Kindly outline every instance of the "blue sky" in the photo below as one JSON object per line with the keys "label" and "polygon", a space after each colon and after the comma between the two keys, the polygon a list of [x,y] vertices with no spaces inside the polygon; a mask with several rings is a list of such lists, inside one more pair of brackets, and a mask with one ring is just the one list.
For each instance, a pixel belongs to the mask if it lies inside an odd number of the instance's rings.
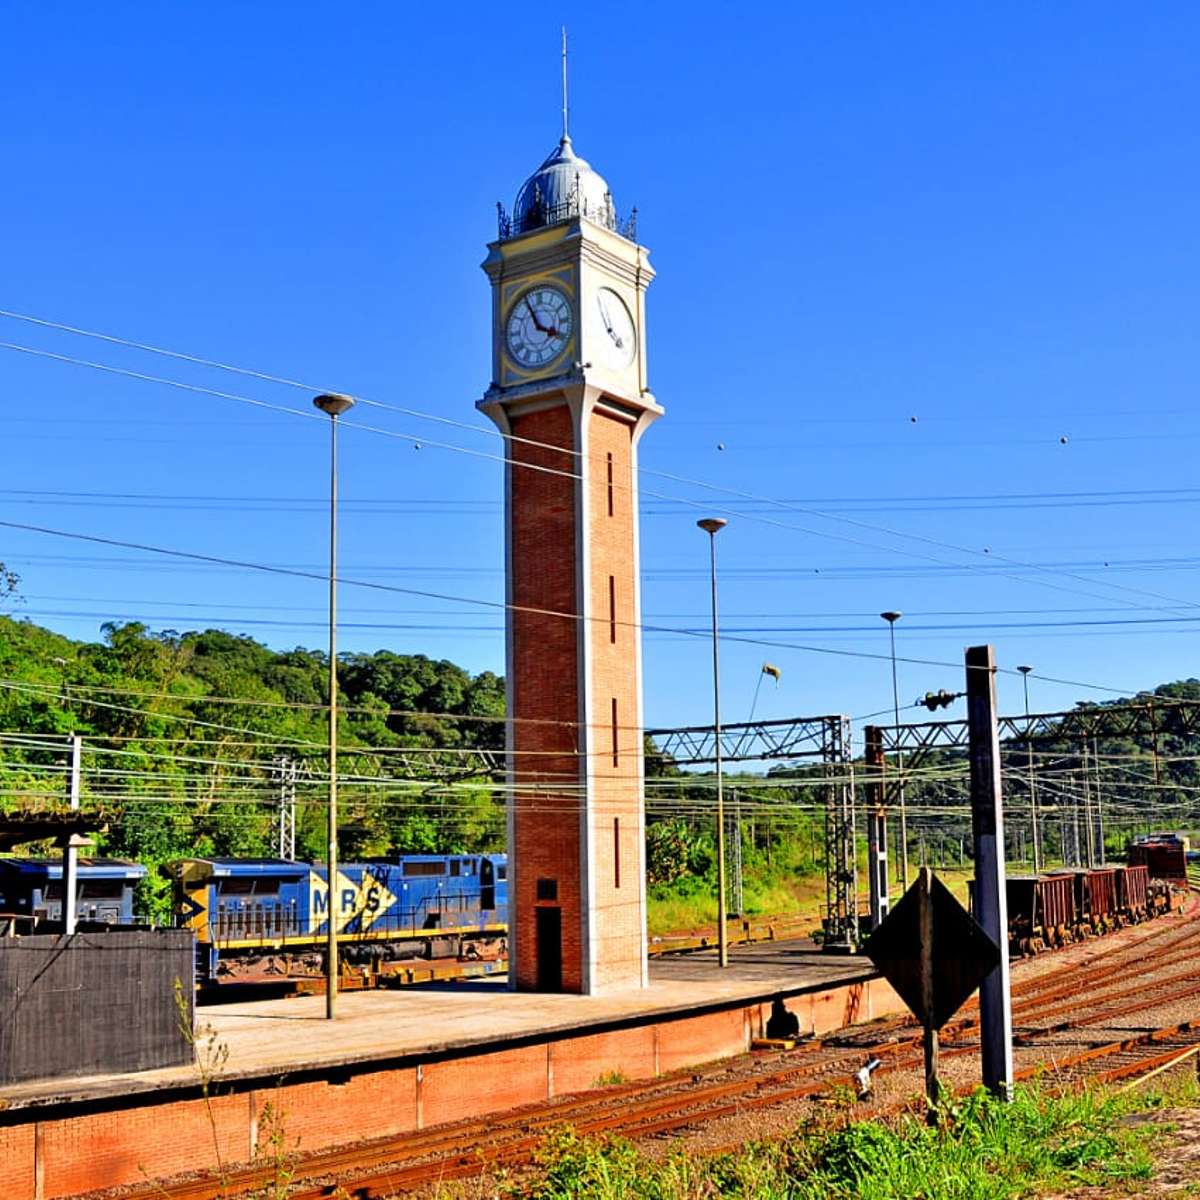
{"label": "blue sky", "polygon": [[[762,688],[758,716],[878,711],[891,705],[884,609],[901,609],[900,664],[902,702],[929,688],[960,688],[963,646],[993,640],[1002,666],[1035,665],[1032,699],[1041,711],[1144,686],[1197,673],[1197,362],[1200,13],[1192,5],[756,5],[465,5],[435,21],[399,4],[152,6],[33,5],[6,13],[2,308],[145,342],[475,425],[479,432],[361,407],[352,419],[423,443],[347,427],[343,441],[342,571],[352,578],[491,601],[502,598],[499,442],[472,407],[489,380],[489,298],[481,263],[496,215],[558,138],[558,22],[572,32],[572,130],[577,150],[606,176],[622,211],[635,204],[658,277],[649,295],[649,382],[668,414],[643,441],[645,621],[699,630],[707,624],[707,547],[693,520],[707,510],[730,518],[720,542],[727,720],[745,719],[764,659],[782,668],[782,685]],[[326,430],[317,421],[0,348],[7,411],[1,519],[266,563],[323,569]],[[22,573],[23,614],[76,636],[96,637],[103,619],[140,619],[159,629],[221,625],[280,646],[323,644],[324,587],[320,582],[166,561],[136,551],[1,529],[0,554]],[[348,586],[342,590],[343,648],[419,651],[478,669],[503,667],[501,624],[494,610]],[[1,341],[307,410],[310,394],[0,318]],[[647,721],[667,725],[707,721],[708,656],[697,639],[650,632],[645,642]],[[1001,707],[1020,708],[1019,678],[1000,677]]]}

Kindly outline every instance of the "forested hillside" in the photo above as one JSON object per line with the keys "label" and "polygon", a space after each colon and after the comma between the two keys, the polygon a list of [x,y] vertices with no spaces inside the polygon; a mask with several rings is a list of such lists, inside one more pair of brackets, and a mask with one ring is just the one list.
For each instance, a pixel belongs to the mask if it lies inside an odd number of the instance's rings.
{"label": "forested hillside", "polygon": [[[27,622],[0,617],[0,734],[4,734],[0,794],[7,809],[64,792],[65,760],[58,737],[51,743],[39,735],[84,735],[84,803],[102,805],[112,818],[103,850],[152,864],[187,854],[272,854],[275,805],[285,774],[296,765],[297,851],[302,858],[324,854],[327,656],[305,649],[276,652],[249,638],[218,631],[154,633],[138,623],[105,625],[101,643],[77,642]],[[484,782],[485,754],[503,748],[504,680],[489,672],[473,676],[451,662],[383,651],[339,656],[343,854],[360,855],[388,851],[500,849],[503,843],[503,799]]]}
{"label": "forested hillside", "polygon": [[[66,733],[83,735],[84,804],[104,808],[110,826],[98,849],[155,865],[186,855],[275,855],[279,798],[294,780],[297,853],[302,859],[324,856],[327,789],[327,656],[307,649],[274,651],[251,639],[219,631],[155,633],[138,623],[105,625],[101,642],[77,642],[30,623],[0,616],[0,805],[9,810],[66,794]],[[382,651],[339,656],[341,852],[350,858],[389,852],[463,852],[504,848],[503,680],[489,671],[473,676],[451,662]],[[1158,735],[1102,738],[1089,746],[1043,738],[1033,758],[1046,852],[1061,856],[1100,794],[1105,838],[1116,851],[1130,834],[1153,826],[1194,828],[1200,820],[1200,736],[1165,729]],[[823,866],[824,787],[822,767],[778,766],[767,775],[726,775],[727,811],[739,813],[747,911],[777,910]],[[712,774],[683,774],[659,755],[647,760],[648,876],[665,927],[709,915],[715,877]],[[964,752],[932,752],[908,779],[910,858],[954,863],[969,840]],[[1012,857],[1025,855],[1030,761],[1026,747],[1013,744],[1003,751]],[[1162,685],[1135,698],[1200,704],[1200,680]],[[148,883],[146,903],[161,907],[165,883]]]}

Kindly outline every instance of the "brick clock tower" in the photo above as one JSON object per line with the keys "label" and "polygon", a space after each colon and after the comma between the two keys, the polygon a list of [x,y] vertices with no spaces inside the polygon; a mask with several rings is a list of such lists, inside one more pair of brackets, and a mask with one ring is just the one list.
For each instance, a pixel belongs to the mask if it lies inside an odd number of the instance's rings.
{"label": "brick clock tower", "polygon": [[643,753],[636,449],[644,429],[663,412],[646,387],[644,295],[653,275],[633,221],[619,222],[607,184],[574,150],[565,132],[560,144],[520,189],[511,217],[500,207],[499,234],[483,264],[493,291],[493,382],[478,406],[506,435],[506,658],[509,770],[510,985],[519,990],[591,994],[646,985]]}

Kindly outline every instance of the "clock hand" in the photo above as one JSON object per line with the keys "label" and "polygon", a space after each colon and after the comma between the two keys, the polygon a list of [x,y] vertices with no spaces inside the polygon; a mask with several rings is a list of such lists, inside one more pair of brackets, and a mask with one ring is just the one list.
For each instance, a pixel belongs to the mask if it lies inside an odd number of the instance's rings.
{"label": "clock hand", "polygon": [[623,349],[623,341],[613,328],[606,304],[602,296],[598,298],[603,322],[609,335],[618,349]]}
{"label": "clock hand", "polygon": [[603,321],[605,325],[607,332],[615,337],[613,328],[606,304],[603,297],[599,297],[599,305]]}
{"label": "clock hand", "polygon": [[533,321],[535,327],[539,332],[556,335],[556,331],[551,327],[549,328],[541,324],[537,315],[531,304],[527,295],[524,300],[527,309]]}

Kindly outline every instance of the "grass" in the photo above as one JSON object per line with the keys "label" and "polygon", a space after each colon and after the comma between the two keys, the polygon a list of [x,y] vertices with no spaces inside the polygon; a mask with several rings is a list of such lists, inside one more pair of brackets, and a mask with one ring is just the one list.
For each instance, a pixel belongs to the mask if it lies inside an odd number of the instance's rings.
{"label": "grass", "polygon": [[[825,897],[824,876],[819,873],[793,874],[784,869],[768,875],[747,875],[744,882],[746,916],[766,915],[777,916],[792,914],[811,920],[813,929],[819,928],[824,913]],[[695,879],[687,888],[650,888],[647,900],[647,922],[650,936],[673,934],[715,925],[717,916],[715,887],[698,886],[703,882]],[[973,877],[973,865],[936,867],[934,871],[963,905],[967,905],[967,881]],[[865,903],[865,864],[860,864],[860,900]],[[899,898],[900,884],[892,880],[893,901]],[[915,876],[917,865],[910,857],[910,882]]]}
{"label": "grass", "polygon": [[696,1200],[735,1196],[760,1200],[1007,1200],[1091,1187],[1111,1195],[1152,1177],[1152,1151],[1164,1132],[1148,1123],[1127,1121],[1132,1114],[1181,1103],[1200,1104],[1196,1083],[1191,1081],[1168,1092],[1118,1092],[1093,1090],[1057,1097],[1036,1086],[1019,1089],[1012,1104],[1002,1105],[981,1091],[944,1112],[942,1125],[934,1129],[911,1117],[890,1124],[868,1121],[803,1127],[786,1139],[749,1145],[737,1152],[709,1158],[680,1151],[665,1159],[652,1159],[621,1139],[588,1139],[565,1128],[548,1137],[533,1177],[501,1180],[498,1194],[530,1200]]}

